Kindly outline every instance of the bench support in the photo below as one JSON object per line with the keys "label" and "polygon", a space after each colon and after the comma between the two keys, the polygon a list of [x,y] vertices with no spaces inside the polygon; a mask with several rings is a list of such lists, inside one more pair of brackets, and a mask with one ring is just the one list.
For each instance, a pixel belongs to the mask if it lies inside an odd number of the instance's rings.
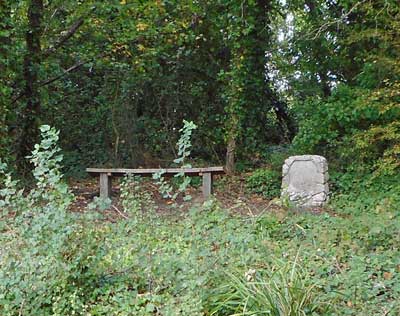
{"label": "bench support", "polygon": [[112,179],[111,175],[109,175],[106,173],[100,173],[100,198],[111,198]]}
{"label": "bench support", "polygon": [[213,176],[217,174],[224,174],[224,170],[222,166],[217,167],[197,168],[178,168],[156,169],[123,169],[119,168],[115,169],[111,168],[87,168],[86,171],[92,175],[100,176],[100,198],[111,198],[112,188],[112,177],[121,177],[130,174],[150,177],[155,173],[162,170],[164,175],[169,177],[183,173],[187,176],[191,177],[196,176],[202,176],[202,192],[205,199],[209,198],[213,193]]}
{"label": "bench support", "polygon": [[211,172],[204,172],[202,175],[203,182],[202,186],[203,196],[204,198],[208,198],[213,192],[213,177]]}

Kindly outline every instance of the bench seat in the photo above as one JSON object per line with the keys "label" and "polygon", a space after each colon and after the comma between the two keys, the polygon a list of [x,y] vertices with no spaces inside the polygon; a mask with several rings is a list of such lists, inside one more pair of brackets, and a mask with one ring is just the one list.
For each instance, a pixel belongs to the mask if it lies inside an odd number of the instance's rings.
{"label": "bench seat", "polygon": [[156,173],[162,171],[164,177],[170,177],[183,172],[187,176],[202,176],[203,180],[202,190],[204,198],[208,198],[212,193],[213,175],[226,173],[221,165],[216,167],[196,168],[162,168],[140,169],[111,168],[87,168],[86,170],[91,176],[100,176],[100,198],[111,198],[112,177],[121,177],[130,174],[147,177],[151,176]]}

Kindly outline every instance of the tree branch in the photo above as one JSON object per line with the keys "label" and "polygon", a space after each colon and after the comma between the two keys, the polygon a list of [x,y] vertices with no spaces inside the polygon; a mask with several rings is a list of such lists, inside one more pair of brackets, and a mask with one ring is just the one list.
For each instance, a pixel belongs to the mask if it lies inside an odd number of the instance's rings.
{"label": "tree branch", "polygon": [[[53,53],[60,47],[64,45],[77,31],[83,24],[85,20],[86,16],[81,16],[81,17],[77,19],[67,31],[62,31],[61,36],[52,47],[50,47],[45,51],[44,51],[42,55],[44,59]],[[93,12],[95,11],[96,7],[93,7],[88,14],[88,15]]]}
{"label": "tree branch", "polygon": [[[60,74],[54,77],[39,83],[39,88],[54,82],[65,76],[67,74],[77,69],[83,65],[88,63],[93,60],[89,60],[85,61],[81,61],[65,70]],[[11,104],[13,104],[26,95],[26,94],[27,93],[23,92],[18,95],[18,96],[13,99],[12,98]]]}
{"label": "tree branch", "polygon": [[91,61],[92,60],[87,60],[89,61],[83,61],[79,62],[76,64],[65,70],[60,74],[57,76],[42,82],[39,85],[39,87],[42,87],[51,83],[63,77],[67,74],[77,69],[83,65]]}
{"label": "tree branch", "polygon": [[59,8],[56,8],[48,20],[48,21],[43,32],[43,35],[46,34],[49,26],[50,22],[54,17],[59,10]]}
{"label": "tree branch", "polygon": [[344,13],[338,18],[328,21],[320,26],[317,30],[313,30],[306,36],[308,37],[314,34],[315,35],[311,38],[308,39],[314,40],[316,39],[331,26],[335,24],[339,25],[340,23],[344,23],[346,19],[359,5],[363,4],[367,0],[363,0],[355,3],[348,11]]}
{"label": "tree branch", "polygon": [[59,39],[54,45],[43,52],[43,58],[47,57],[53,53],[60,47],[66,43],[76,32],[83,24],[84,22],[84,17],[80,17],[68,30],[61,33],[62,35]]}

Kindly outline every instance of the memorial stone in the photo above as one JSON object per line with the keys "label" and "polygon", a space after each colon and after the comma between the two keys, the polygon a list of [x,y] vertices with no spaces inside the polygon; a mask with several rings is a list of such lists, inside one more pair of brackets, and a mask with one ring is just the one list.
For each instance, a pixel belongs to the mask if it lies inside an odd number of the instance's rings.
{"label": "memorial stone", "polygon": [[293,156],[286,159],[282,169],[282,198],[285,198],[292,202],[298,206],[308,207],[323,206],[328,200],[329,189],[328,182],[329,177],[328,172],[328,165],[326,160],[324,157],[316,155],[304,155],[300,156]]}

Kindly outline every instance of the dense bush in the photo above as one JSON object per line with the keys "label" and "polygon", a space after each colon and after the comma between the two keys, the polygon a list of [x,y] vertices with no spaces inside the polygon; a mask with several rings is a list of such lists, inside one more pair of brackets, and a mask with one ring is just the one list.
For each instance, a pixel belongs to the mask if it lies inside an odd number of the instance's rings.
{"label": "dense bush", "polygon": [[267,169],[258,169],[252,173],[246,180],[246,187],[250,192],[260,194],[267,198],[271,199],[280,196],[281,180],[281,175],[278,171]]}
{"label": "dense bush", "polygon": [[[395,174],[400,166],[399,154],[400,138],[400,128],[399,124],[400,114],[397,104],[400,100],[397,95],[387,91],[378,90],[373,92],[363,89],[340,85],[328,100],[310,99],[297,108],[299,119],[299,132],[294,141],[294,147],[297,152],[323,154],[328,158],[335,170],[340,171],[355,168],[357,165],[380,174]],[[386,97],[384,93],[390,93]]]}
{"label": "dense bush", "polygon": [[62,175],[60,171],[62,158],[56,143],[58,139],[58,132],[48,126],[42,126],[41,130],[43,138],[41,143],[36,145],[30,160],[35,166],[33,173],[36,180],[36,185],[27,195],[17,188],[17,182],[10,180],[11,176],[5,172],[5,166],[1,165],[5,181],[2,183],[0,192],[2,211],[1,242],[2,246],[0,259],[2,268],[0,272],[0,311],[2,315],[53,315],[80,314],[89,294],[97,287],[98,281],[95,270],[97,260],[102,257],[100,249],[101,245],[98,239],[99,231],[92,226],[84,227],[84,223],[69,212],[68,208],[73,198],[67,186],[62,180]]}

